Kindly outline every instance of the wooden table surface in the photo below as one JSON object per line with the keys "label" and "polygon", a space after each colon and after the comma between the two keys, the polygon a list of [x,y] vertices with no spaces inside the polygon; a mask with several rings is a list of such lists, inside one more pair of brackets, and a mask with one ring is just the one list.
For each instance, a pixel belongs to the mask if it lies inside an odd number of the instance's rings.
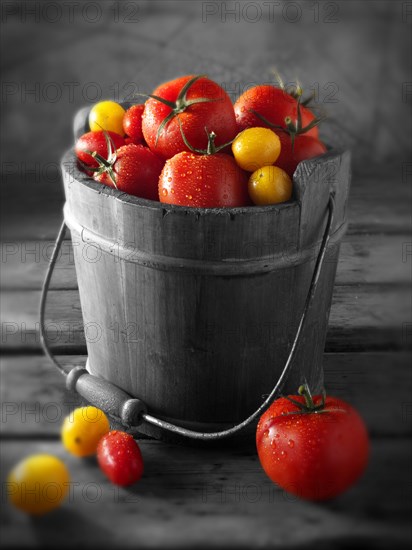
{"label": "wooden table surface", "polygon": [[[146,466],[143,480],[130,490],[116,489],[107,482],[94,461],[77,459],[65,453],[58,438],[62,417],[80,401],[65,391],[62,377],[41,354],[38,335],[38,302],[51,244],[61,216],[61,204],[52,201],[40,220],[35,209],[20,212],[19,224],[13,225],[14,217],[9,220],[6,241],[3,245],[2,334],[1,388],[2,394],[2,477],[21,458],[31,453],[48,452],[61,456],[70,468],[73,484],[71,496],[58,511],[38,520],[29,519],[7,505],[3,491],[2,514],[2,540],[7,545],[80,544],[106,546],[170,547],[213,546],[272,546],[297,548],[349,546],[355,539],[367,547],[386,548],[390,542],[405,544],[411,536],[410,518],[412,489],[411,468],[411,433],[410,304],[409,286],[411,267],[409,221],[410,191],[407,185],[396,185],[397,197],[390,190],[390,183],[402,176],[382,167],[376,174],[354,174],[349,211],[350,225],[342,246],[324,360],[326,386],[329,392],[347,399],[363,413],[372,438],[372,452],[367,472],[357,485],[333,502],[318,504],[299,501],[281,491],[265,477],[253,448],[198,449],[144,439],[140,443]],[[67,240],[54,277],[47,315],[48,323],[55,323],[48,334],[63,362],[69,366],[85,362],[85,348],[71,247]]]}
{"label": "wooden table surface", "polygon": [[[411,267],[410,74],[410,1],[294,2],[289,12],[285,2],[274,2],[274,20],[270,14],[270,2],[206,2],[161,0],[120,2],[101,1],[101,18],[90,22],[95,12],[82,15],[79,2],[66,2],[60,19],[51,11],[37,18],[24,12],[39,2],[7,2],[2,12],[1,47],[7,54],[0,59],[6,84],[2,113],[2,192],[8,195],[2,206],[1,462],[2,483],[13,464],[31,453],[46,452],[61,456],[69,467],[73,483],[70,497],[60,509],[41,519],[30,519],[8,505],[2,484],[0,542],[5,546],[168,547],[209,547],[347,548],[358,542],[364,548],[404,547],[411,538],[412,478],[411,471],[412,383],[411,362]],[[70,145],[73,114],[86,103],[91,104],[93,89],[100,89],[102,98],[124,98],[137,91],[150,92],[154,86],[177,75],[207,73],[226,88],[234,100],[249,82],[272,81],[274,65],[288,79],[299,77],[319,105],[333,115],[321,131],[327,143],[352,149],[354,169],[349,209],[349,228],[342,244],[324,359],[327,392],[342,397],[359,409],[369,429],[373,446],[368,469],[357,485],[331,503],[315,504],[294,499],[273,485],[263,473],[253,448],[196,449],[145,439],[140,441],[146,469],[142,481],[130,490],[116,489],[106,481],[94,460],[81,460],[67,455],[58,439],[62,418],[80,402],[64,390],[64,380],[41,353],[38,330],[38,312],[40,291],[52,245],[62,217],[62,186],[56,170],[64,150]],[[53,279],[47,315],[48,333],[61,360],[68,366],[85,363],[86,349],[70,242],[66,241]],[[46,97],[57,89],[63,92],[58,102]],[[260,22],[251,21],[257,8],[263,12]],[[223,12],[235,7],[241,15]],[[296,8],[302,17],[293,23]]]}

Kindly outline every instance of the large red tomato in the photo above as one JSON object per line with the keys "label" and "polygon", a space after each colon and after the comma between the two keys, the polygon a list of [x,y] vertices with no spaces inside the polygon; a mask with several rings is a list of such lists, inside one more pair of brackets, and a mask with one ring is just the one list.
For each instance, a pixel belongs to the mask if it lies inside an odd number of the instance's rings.
{"label": "large red tomato", "polygon": [[[298,101],[283,89],[272,85],[258,85],[244,92],[235,103],[234,108],[239,131],[252,127],[273,127],[263,121],[258,115],[263,117],[273,125],[286,128],[285,118],[289,117],[294,121],[297,119]],[[306,107],[300,105],[302,121],[302,127],[305,127],[316,119],[315,115]],[[307,132],[307,135],[318,138],[318,128],[315,126]]]}
{"label": "large red tomato", "polygon": [[206,149],[208,140],[205,128],[216,133],[216,145],[219,146],[232,140],[237,133],[237,126],[233,106],[230,98],[221,86],[206,77],[198,76],[184,76],[165,83],[154,90],[153,95],[146,102],[142,122],[143,134],[146,142],[152,150],[166,158],[170,158],[182,151],[189,151],[182,138],[179,121],[188,140],[194,148]]}
{"label": "large red tomato", "polygon": [[[315,396],[312,401],[310,394],[285,397],[276,400],[262,416],[257,427],[256,441],[259,458],[262,466],[269,478],[285,490],[302,498],[313,500],[325,500],[335,497],[351,486],[363,472],[367,463],[369,451],[369,442],[366,428],[360,416],[349,404],[338,398],[327,397],[322,407],[322,396]],[[313,404],[308,406],[308,397]]]}
{"label": "large red tomato", "polygon": [[281,143],[281,147],[279,156],[275,162],[276,166],[281,168],[292,178],[297,166],[300,162],[323,154],[327,151],[326,147],[321,141],[306,134],[298,135],[295,136],[293,148],[291,136],[287,133],[282,131],[276,131]]}
{"label": "large red tomato", "polygon": [[238,207],[250,204],[247,184],[249,175],[237,165],[234,158],[224,153],[208,154],[198,154],[184,151],[167,160],[159,179],[159,196],[160,202],[184,206],[208,208],[217,207]]}

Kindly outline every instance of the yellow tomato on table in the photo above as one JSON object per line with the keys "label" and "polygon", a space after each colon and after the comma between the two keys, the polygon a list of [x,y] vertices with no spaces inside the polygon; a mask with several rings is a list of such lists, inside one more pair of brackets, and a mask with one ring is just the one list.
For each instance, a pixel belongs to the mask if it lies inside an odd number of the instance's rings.
{"label": "yellow tomato on table", "polygon": [[54,456],[46,454],[39,454],[27,457],[16,465],[10,473],[7,480],[7,488],[9,501],[15,506],[25,512],[32,515],[42,515],[58,507],[64,499],[69,489],[70,478],[69,473],[65,465],[61,460]]}
{"label": "yellow tomato on table", "polygon": [[92,406],[76,408],[70,415],[66,417],[63,423],[61,433],[62,441],[65,448],[72,454],[80,457],[89,456],[96,453],[97,447],[100,440],[110,429],[110,424],[104,412],[97,408]]}

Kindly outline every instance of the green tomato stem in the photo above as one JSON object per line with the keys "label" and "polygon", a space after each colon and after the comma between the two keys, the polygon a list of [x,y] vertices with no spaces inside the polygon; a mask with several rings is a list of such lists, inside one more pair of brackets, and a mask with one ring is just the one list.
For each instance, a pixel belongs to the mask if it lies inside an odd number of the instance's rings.
{"label": "green tomato stem", "polygon": [[299,386],[298,393],[299,395],[304,396],[305,401],[307,409],[314,410],[315,406],[311,393],[307,384],[306,384]]}

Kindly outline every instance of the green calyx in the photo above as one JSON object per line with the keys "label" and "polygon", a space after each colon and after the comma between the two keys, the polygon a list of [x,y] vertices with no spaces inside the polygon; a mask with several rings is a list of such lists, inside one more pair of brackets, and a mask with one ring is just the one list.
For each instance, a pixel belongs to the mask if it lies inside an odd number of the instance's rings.
{"label": "green calyx", "polygon": [[285,396],[286,399],[291,402],[299,408],[299,410],[286,413],[283,413],[283,415],[299,414],[303,414],[320,413],[325,412],[326,393],[324,389],[322,389],[322,395],[320,403],[315,403],[309,388],[308,384],[305,383],[298,388],[298,394],[304,397],[305,403],[296,400],[288,396]]}
{"label": "green calyx", "polygon": [[210,134],[206,127],[204,128],[208,139],[207,149],[198,149],[192,146],[187,139],[184,133],[180,119],[177,118],[182,138],[185,144],[192,152],[197,153],[203,155],[212,155],[217,153],[229,145],[234,141],[232,140],[220,146],[215,146],[215,140],[217,136],[215,132],[211,131]]}
{"label": "green calyx", "polygon": [[296,85],[291,89],[287,87],[280,75],[276,69],[272,69],[277,82],[277,86],[283,91],[292,97],[297,100],[300,99],[302,105],[306,106],[312,101],[314,97],[314,92],[308,97],[304,100],[302,99],[303,93],[303,89],[299,81],[296,79]]}
{"label": "green calyx", "polygon": [[115,187],[117,190],[116,180],[116,176],[114,171],[113,166],[117,159],[117,151],[114,143],[107,131],[103,130],[104,135],[106,142],[108,154],[106,159],[100,155],[95,151],[85,150],[84,152],[90,155],[97,161],[99,166],[96,168],[87,166],[84,162],[79,161],[82,166],[85,170],[93,172],[97,175],[100,175],[106,172],[109,176]]}
{"label": "green calyx", "polygon": [[175,102],[167,100],[159,96],[151,94],[138,94],[151,98],[164,104],[171,108],[172,110],[163,120],[158,129],[156,137],[156,146],[162,132],[169,122],[183,112],[192,105],[217,101],[221,100],[221,98],[210,98],[202,97],[191,100],[187,99],[187,94],[192,85],[200,79],[206,77],[206,75],[198,75],[191,78],[182,88]]}

